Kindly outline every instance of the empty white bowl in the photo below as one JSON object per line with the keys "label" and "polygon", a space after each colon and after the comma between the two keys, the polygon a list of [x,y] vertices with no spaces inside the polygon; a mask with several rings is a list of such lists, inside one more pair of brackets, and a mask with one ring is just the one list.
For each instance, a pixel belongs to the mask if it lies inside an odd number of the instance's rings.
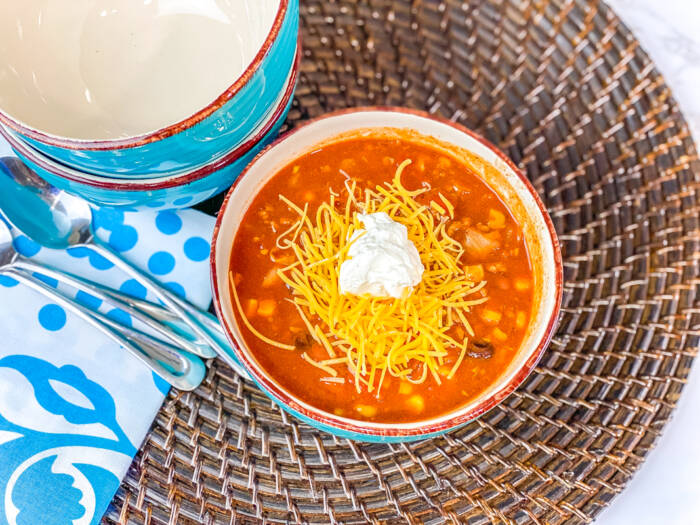
{"label": "empty white bowl", "polygon": [[191,168],[214,160],[241,143],[262,123],[264,116],[282,91],[293,64],[298,34],[298,0],[88,0],[72,0],[69,6],[61,0],[26,0],[0,2],[0,120],[38,151],[80,171],[108,173],[114,177],[149,174],[153,176]]}

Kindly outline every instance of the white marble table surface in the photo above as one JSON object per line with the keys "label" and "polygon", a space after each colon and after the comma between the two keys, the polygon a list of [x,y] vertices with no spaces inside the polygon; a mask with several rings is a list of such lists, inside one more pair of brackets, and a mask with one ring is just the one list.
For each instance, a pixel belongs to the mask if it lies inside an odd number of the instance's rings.
{"label": "white marble table surface", "polygon": [[[596,520],[596,525],[700,525],[700,366],[696,364],[671,420],[653,451],[626,488]],[[700,138],[700,0],[607,0],[622,20],[631,28],[670,86],[690,126],[697,142]]]}

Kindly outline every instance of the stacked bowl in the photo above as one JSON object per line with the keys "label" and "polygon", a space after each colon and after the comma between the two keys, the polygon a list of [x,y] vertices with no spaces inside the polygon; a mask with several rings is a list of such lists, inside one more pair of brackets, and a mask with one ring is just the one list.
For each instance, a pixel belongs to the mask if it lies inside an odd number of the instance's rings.
{"label": "stacked bowl", "polygon": [[31,1],[0,6],[0,30],[6,45],[0,45],[0,132],[23,161],[49,183],[98,205],[161,209],[191,206],[225,190],[258,152],[274,139],[289,110],[297,77],[300,52],[298,37],[298,0],[210,0],[199,2],[96,2],[80,0],[67,11],[59,0]]}

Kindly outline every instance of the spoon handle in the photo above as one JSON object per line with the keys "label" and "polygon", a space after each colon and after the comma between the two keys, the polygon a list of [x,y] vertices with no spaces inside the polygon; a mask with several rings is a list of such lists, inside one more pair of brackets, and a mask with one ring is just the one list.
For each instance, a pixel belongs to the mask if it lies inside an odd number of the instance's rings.
{"label": "spoon handle", "polygon": [[87,293],[100,300],[114,305],[141,322],[162,337],[169,340],[187,352],[206,359],[217,357],[213,349],[209,346],[192,339],[184,334],[179,334],[167,328],[157,319],[144,310],[133,307],[130,302],[128,296],[120,294],[108,294],[106,288],[69,273],[57,269],[47,265],[41,265],[23,258],[19,258],[12,264],[16,268],[20,268],[29,273],[39,273],[57,280],[80,291]]}
{"label": "spoon handle", "polygon": [[[115,290],[90,281],[84,281],[93,289],[95,289],[119,303],[126,304],[130,307],[128,311],[136,310],[166,325],[187,340],[196,340],[196,336],[188,326],[176,314],[160,305],[124,294]],[[211,337],[215,337],[224,351],[220,357],[243,378],[250,379],[250,376],[238,361],[233,350],[228,342],[218,319],[209,313],[200,310],[194,312],[198,319],[209,333]],[[206,346],[207,350],[211,351],[210,347]]]}
{"label": "spoon handle", "polygon": [[[110,289],[102,289],[105,294],[118,300],[122,300],[129,303],[134,309],[142,311],[147,315],[167,325],[184,337],[196,338],[191,329],[174,313],[158,304],[124,295],[117,291]],[[211,337],[216,339],[223,350],[219,355],[238,375],[246,379],[251,379],[250,375],[239,362],[225,335],[222,327],[217,318],[210,313],[199,310],[195,310],[194,314],[208,332]]]}
{"label": "spoon handle", "polygon": [[58,291],[50,287],[23,270],[11,268],[0,269],[0,273],[10,276],[70,310],[113,340],[128,350],[170,384],[178,389],[187,391],[194,390],[202,381],[207,370],[204,364],[198,357],[185,353],[170,345],[139,331],[123,325],[97,312],[92,312],[81,305],[73,302]]}
{"label": "spoon handle", "polygon": [[[192,336],[191,330],[187,328],[176,314],[160,305],[152,302],[134,297],[96,283],[86,281],[94,288],[96,288],[106,295],[120,301],[129,303],[133,307],[164,323],[177,326]],[[220,334],[221,337],[225,337],[223,330],[217,318],[208,312],[200,310],[194,313],[203,326],[211,333]]]}
{"label": "spoon handle", "polygon": [[154,280],[148,275],[122,258],[119,254],[106,245],[93,238],[93,242],[85,246],[93,249],[116,266],[149,289],[190,328],[197,338],[205,342],[216,351],[218,355],[226,356],[229,351],[221,342],[205,328],[201,320],[203,313],[197,308],[165,288]]}

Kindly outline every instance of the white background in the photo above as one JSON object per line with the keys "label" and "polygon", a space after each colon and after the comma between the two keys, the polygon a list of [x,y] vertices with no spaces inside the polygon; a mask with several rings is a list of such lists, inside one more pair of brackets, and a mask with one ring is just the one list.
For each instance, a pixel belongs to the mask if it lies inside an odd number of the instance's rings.
{"label": "white background", "polygon": [[[600,516],[595,525],[700,525],[700,368],[696,365],[670,422],[665,429],[655,448],[627,487]],[[608,0],[611,6],[634,33],[665,78],[682,108],[696,139],[700,138],[700,0]]]}

